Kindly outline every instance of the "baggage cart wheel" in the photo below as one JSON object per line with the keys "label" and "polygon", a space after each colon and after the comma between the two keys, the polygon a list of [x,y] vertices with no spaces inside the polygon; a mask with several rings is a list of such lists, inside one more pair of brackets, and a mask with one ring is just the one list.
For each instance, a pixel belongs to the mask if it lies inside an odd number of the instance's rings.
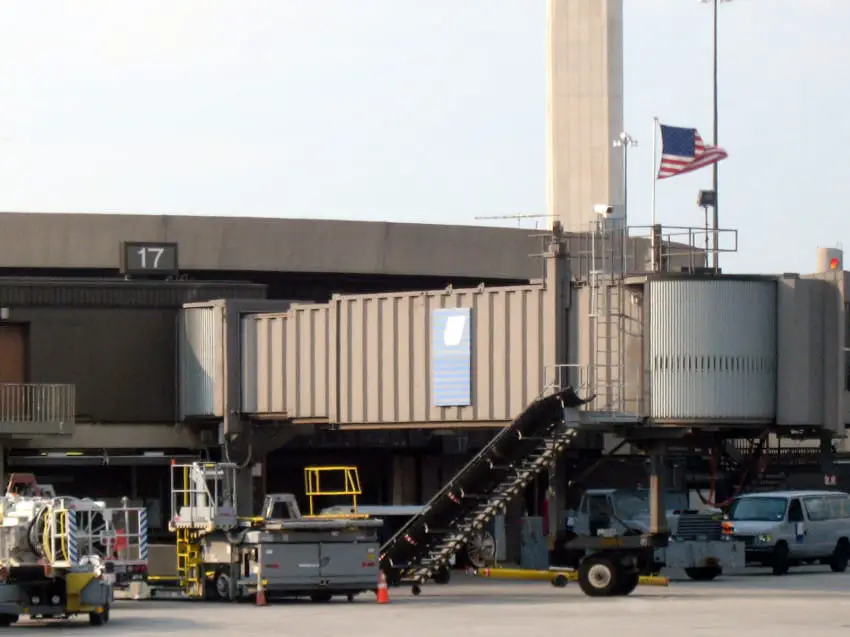
{"label": "baggage cart wheel", "polygon": [[580,566],[578,576],[579,586],[585,595],[593,597],[606,597],[616,595],[618,590],[618,570],[610,559],[599,555],[586,558]]}
{"label": "baggage cart wheel", "polygon": [[568,580],[566,576],[562,574],[560,574],[551,580],[552,586],[558,588],[562,588],[567,586]]}
{"label": "baggage cart wheel", "polygon": [[411,588],[411,591],[414,596],[418,596],[421,594],[422,590],[420,585],[418,584],[413,584]]}
{"label": "baggage cart wheel", "polygon": [[434,582],[437,584],[443,585],[448,584],[451,578],[451,572],[447,567],[443,567],[437,571],[433,578]]}
{"label": "baggage cart wheel", "polygon": [[101,612],[95,612],[89,613],[89,621],[90,625],[95,626],[100,626],[104,625],[109,622],[109,607],[105,606]]}
{"label": "baggage cart wheel", "polygon": [[484,568],[495,563],[496,549],[496,543],[493,535],[487,531],[479,531],[467,542],[467,558],[470,564],[477,568]]}

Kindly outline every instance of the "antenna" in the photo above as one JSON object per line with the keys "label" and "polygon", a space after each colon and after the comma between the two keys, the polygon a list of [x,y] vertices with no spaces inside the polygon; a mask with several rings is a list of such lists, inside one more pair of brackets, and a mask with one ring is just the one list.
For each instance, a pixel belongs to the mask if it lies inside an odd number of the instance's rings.
{"label": "antenna", "polygon": [[[478,216],[473,219],[478,220],[517,220],[518,227],[521,227],[522,219],[540,219],[547,218],[549,215],[541,214],[515,214],[511,215]],[[535,223],[535,230],[537,227],[538,223]]]}

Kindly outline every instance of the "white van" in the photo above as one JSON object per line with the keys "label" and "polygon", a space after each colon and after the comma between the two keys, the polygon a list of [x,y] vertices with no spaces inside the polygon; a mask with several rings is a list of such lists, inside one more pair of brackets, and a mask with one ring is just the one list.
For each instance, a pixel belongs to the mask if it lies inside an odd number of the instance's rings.
{"label": "white van", "polygon": [[748,565],[771,566],[775,575],[786,574],[790,566],[805,564],[828,564],[834,572],[846,572],[850,558],[850,494],[842,492],[814,491],[778,491],[743,495],[733,500],[724,517],[724,536],[730,540],[743,540],[746,547],[746,561]]}

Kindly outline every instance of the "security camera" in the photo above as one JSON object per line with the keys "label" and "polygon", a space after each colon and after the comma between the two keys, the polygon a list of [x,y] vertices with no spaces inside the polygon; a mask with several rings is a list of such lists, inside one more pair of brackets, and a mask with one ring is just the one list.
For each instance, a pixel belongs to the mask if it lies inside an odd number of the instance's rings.
{"label": "security camera", "polygon": [[594,207],[594,212],[599,215],[603,215],[607,216],[613,214],[613,206],[605,204],[595,204]]}

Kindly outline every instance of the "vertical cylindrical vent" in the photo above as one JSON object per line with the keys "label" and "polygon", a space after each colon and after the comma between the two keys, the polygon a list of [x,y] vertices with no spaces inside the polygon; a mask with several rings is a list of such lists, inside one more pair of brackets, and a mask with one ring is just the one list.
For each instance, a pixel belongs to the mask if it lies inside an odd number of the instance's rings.
{"label": "vertical cylindrical vent", "polygon": [[839,271],[843,270],[843,251],[838,248],[818,248],[817,253],[817,272],[825,272],[837,270]]}

